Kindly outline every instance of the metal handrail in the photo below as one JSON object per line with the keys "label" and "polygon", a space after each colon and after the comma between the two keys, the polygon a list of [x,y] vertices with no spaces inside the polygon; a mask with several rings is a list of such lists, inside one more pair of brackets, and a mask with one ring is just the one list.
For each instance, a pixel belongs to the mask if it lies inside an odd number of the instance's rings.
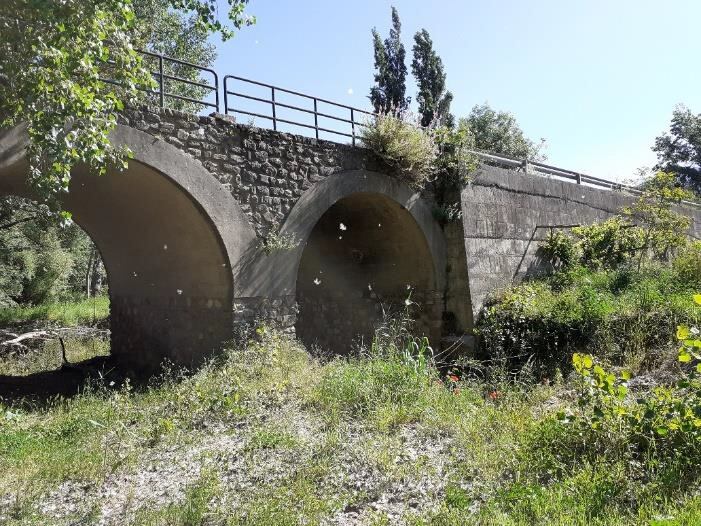
{"label": "metal handrail", "polygon": [[[219,113],[219,81],[217,72],[213,69],[185,61],[160,54],[144,50],[137,50],[143,55],[150,56],[158,59],[158,71],[151,74],[157,77],[158,89],[155,94],[159,95],[160,106],[165,107],[165,98],[173,98],[179,100],[196,103],[209,107],[213,107]],[[203,100],[198,100],[172,93],[168,93],[165,88],[165,79],[174,80],[193,86],[204,88],[214,92],[215,96],[215,102],[213,103]],[[193,68],[201,72],[210,73],[213,78],[213,85],[192,81],[164,73],[164,63],[171,64],[177,64]]]}
{"label": "metal handrail", "polygon": [[[149,94],[158,95],[159,99],[159,106],[162,108],[167,107],[165,103],[167,99],[174,99],[189,102],[207,107],[214,108],[216,112],[219,112],[220,103],[219,96],[219,81],[218,74],[213,69],[164,55],[140,49],[136,51],[142,55],[152,57],[158,59],[158,71],[149,71],[157,83],[157,89],[152,89],[144,87],[137,87],[139,90]],[[172,80],[181,83],[209,90],[210,93],[214,92],[215,99],[214,103],[201,99],[197,99],[166,91],[165,80]],[[165,73],[165,66],[170,64],[176,64],[195,69],[199,71],[211,74],[213,79],[213,84],[204,83],[183,78],[178,76]],[[101,81],[111,84],[120,85],[120,82],[106,78],[102,78]],[[117,66],[114,61],[108,59],[107,64]]]}
{"label": "metal handrail", "polygon": [[[292,90],[233,75],[225,75],[223,79],[224,101],[224,113],[227,115],[235,113],[257,117],[272,121],[273,130],[277,130],[278,123],[283,123],[315,130],[315,138],[319,139],[319,133],[323,132],[351,138],[351,142],[355,147],[356,141],[356,126],[368,126],[365,122],[358,121],[355,117],[358,112],[365,115],[375,116],[375,113]],[[236,97],[271,105],[271,114],[263,114],[249,111],[229,105],[229,97]],[[270,98],[268,99],[230,90],[229,85],[230,81],[237,81],[270,89]],[[277,108],[283,108],[314,115],[314,124],[305,123],[277,117]],[[276,93],[285,93],[311,100],[313,104],[313,109],[288,104],[276,100]],[[350,118],[345,118],[318,111],[318,103],[323,103],[350,111]],[[350,133],[329,129],[319,125],[319,117],[350,125]]]}
{"label": "metal handrail", "polygon": [[[376,118],[376,113],[285,88],[233,75],[225,75],[222,82],[225,116],[234,113],[256,117],[272,121],[273,130],[277,130],[278,122],[313,130],[318,140],[320,132],[351,138],[352,144],[356,145],[356,126],[366,127],[367,123],[356,119],[356,113]],[[158,71],[151,71],[152,76],[157,77],[158,90],[143,88],[141,90],[159,96],[159,107],[165,107],[165,100],[171,98],[214,108],[219,113],[220,105],[219,77],[215,70],[189,62],[144,50],[137,50],[141,54],[153,57],[158,59]],[[616,191],[625,191],[636,194],[643,193],[639,188],[531,160],[476,150],[466,150],[486,162],[514,168],[523,168],[525,172],[554,176],[581,184],[589,185]],[[165,80],[171,80],[214,91],[215,103],[166,92]],[[172,63],[187,66],[212,75],[214,84],[193,81],[165,73],[163,65]],[[271,105],[271,113],[267,115],[230,106],[230,96]],[[228,89],[230,80],[270,89],[270,99],[268,99]],[[284,108],[314,116],[314,125],[278,117],[277,113],[277,108]],[[276,93],[284,93],[311,100],[313,104],[313,109],[288,104],[276,100]],[[349,118],[340,117],[319,111],[319,102],[349,111]],[[350,133],[320,126],[319,117],[350,125]],[[701,203],[682,200],[682,204],[698,207]],[[117,84],[114,80],[102,79],[106,82]]]}
{"label": "metal handrail", "polygon": [[[467,150],[467,152],[477,156],[489,163],[505,165],[509,167],[515,167],[522,168],[527,172],[535,172],[538,174],[550,175],[576,182],[578,184],[585,184],[593,186],[605,188],[615,191],[626,191],[638,195],[644,194],[640,188],[600,178],[574,171],[560,168],[539,162],[516,158],[501,154],[497,154],[475,150]],[[679,203],[696,207],[701,207],[701,203],[693,201],[683,200]]]}

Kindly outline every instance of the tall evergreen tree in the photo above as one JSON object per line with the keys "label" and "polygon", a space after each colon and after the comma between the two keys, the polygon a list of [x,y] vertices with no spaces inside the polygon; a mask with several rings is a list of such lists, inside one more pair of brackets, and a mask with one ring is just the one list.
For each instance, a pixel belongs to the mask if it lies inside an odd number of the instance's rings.
{"label": "tall evergreen tree", "polygon": [[450,107],[453,97],[452,93],[445,89],[446,74],[445,74],[442,61],[433,48],[433,43],[427,30],[423,29],[414,35],[412,71],[417,83],[418,89],[417,99],[422,126],[437,125],[444,125],[453,126],[454,118],[450,113]]}
{"label": "tall evergreen tree", "polygon": [[407,69],[405,63],[405,48],[401,41],[401,23],[396,8],[392,7],[392,26],[389,37],[383,41],[375,28],[372,30],[374,50],[375,67],[376,71],[374,76],[375,84],[370,91],[370,99],[376,112],[381,113],[394,112],[398,113],[407,109],[411,100],[405,96],[406,88],[406,79]]}

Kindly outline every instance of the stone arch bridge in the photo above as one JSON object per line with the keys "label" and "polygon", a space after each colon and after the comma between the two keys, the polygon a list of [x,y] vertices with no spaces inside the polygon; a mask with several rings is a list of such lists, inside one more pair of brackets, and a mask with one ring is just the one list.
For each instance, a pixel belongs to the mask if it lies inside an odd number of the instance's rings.
{"label": "stone arch bridge", "polygon": [[[383,307],[400,308],[408,298],[417,317],[417,329],[438,346],[443,338],[469,333],[487,294],[538,269],[536,246],[548,226],[583,224],[607,217],[632,200],[630,195],[487,165],[482,166],[460,194],[461,220],[440,225],[431,196],[417,193],[387,171],[380,161],[365,149],[237,124],[224,115],[201,117],[165,109],[143,108],[125,112],[111,137],[114,144],[129,146],[134,155],[126,171],[95,178],[82,167],[76,168],[65,204],[77,223],[91,236],[103,256],[109,279],[113,355],[134,367],[151,368],[165,358],[184,364],[195,364],[233,335],[236,325],[265,321],[296,334],[308,344],[343,353],[353,339],[368,338]],[[26,137],[20,128],[0,133],[0,195],[33,196],[25,184],[28,166],[25,155]],[[701,211],[689,208],[695,236],[701,236]]]}

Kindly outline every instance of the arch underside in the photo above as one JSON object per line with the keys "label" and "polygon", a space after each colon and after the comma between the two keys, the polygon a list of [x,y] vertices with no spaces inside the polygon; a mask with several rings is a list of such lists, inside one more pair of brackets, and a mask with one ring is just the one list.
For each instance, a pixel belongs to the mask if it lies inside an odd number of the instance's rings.
{"label": "arch underside", "polygon": [[435,344],[440,336],[441,305],[432,255],[423,232],[411,214],[401,205],[385,195],[358,191],[333,203],[315,225],[305,245],[299,266],[296,289],[299,312],[296,327],[297,334],[308,347],[316,347],[326,352],[343,353],[370,343],[375,329],[389,316],[400,316],[406,312],[414,319],[414,333],[429,336]]}
{"label": "arch underside", "polygon": [[[128,169],[121,173],[112,171],[101,177],[94,176],[83,167],[74,168],[70,190],[64,201],[64,208],[72,213],[73,218],[91,237],[101,253],[108,275],[111,311],[112,351],[116,358],[136,368],[150,369],[167,359],[182,364],[195,364],[231,336],[232,322],[233,280],[229,255],[220,235],[211,218],[193,196],[170,178],[152,167],[131,159]],[[26,186],[27,162],[23,159],[0,169],[0,194],[34,198]]]}

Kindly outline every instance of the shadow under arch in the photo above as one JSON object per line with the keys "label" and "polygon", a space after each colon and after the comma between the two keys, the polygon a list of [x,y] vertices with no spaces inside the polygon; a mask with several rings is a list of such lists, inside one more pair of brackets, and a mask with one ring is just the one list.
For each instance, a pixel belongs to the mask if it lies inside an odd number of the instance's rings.
{"label": "shadow under arch", "polygon": [[[111,170],[103,177],[93,176],[84,165],[74,168],[70,189],[64,200],[64,207],[72,212],[74,221],[90,235],[101,253],[108,274],[111,308],[112,352],[118,360],[140,370],[151,370],[166,359],[185,365],[195,365],[232,335],[232,307],[235,290],[232,268],[255,236],[236,200],[202,165],[176,148],[146,133],[124,126],[117,126],[109,137],[114,145],[127,145],[133,153],[127,170],[121,173]],[[24,152],[27,142],[26,134],[19,128],[0,132],[0,194],[34,198],[26,183],[28,165]]]}
{"label": "shadow under arch", "polygon": [[[257,264],[245,273],[249,296],[283,295],[294,296],[299,301],[308,291],[309,267],[302,268],[303,260],[311,261],[308,250],[316,250],[318,256],[324,257],[324,252],[309,247],[319,246],[321,238],[336,238],[345,234],[334,222],[342,222],[343,213],[352,218],[343,222],[348,234],[359,247],[346,246],[340,251],[325,252],[333,267],[350,252],[351,259],[354,250],[364,253],[365,263],[375,260],[371,267],[365,266],[352,282],[342,283],[336,280],[335,286],[326,287],[327,292],[337,291],[342,294],[323,300],[329,305],[348,300],[347,287],[363,302],[369,298],[375,306],[383,293],[395,300],[399,292],[396,286],[402,284],[401,298],[405,299],[407,280],[416,282],[411,297],[419,303],[424,332],[436,343],[440,335],[442,304],[440,299],[445,286],[446,248],[442,230],[433,217],[430,207],[418,194],[396,178],[363,169],[336,173],[317,183],[305,192],[293,208],[281,229],[282,235],[295,237],[301,243],[292,250],[257,257]],[[323,327],[304,329],[304,307],[302,303],[297,331],[307,343],[318,342],[327,347],[332,338],[336,341],[347,337],[348,331],[342,336],[321,334]],[[377,284],[376,298],[357,289],[368,277]],[[330,325],[336,323],[342,313],[332,308],[326,312],[331,318],[323,321]],[[382,287],[382,279],[394,278],[393,287]],[[410,272],[391,274],[393,264]],[[385,228],[372,229],[372,225],[385,221]],[[366,332],[364,327],[350,327],[350,331]],[[324,310],[322,305],[314,316],[320,319]],[[300,276],[306,285],[303,291],[299,291]],[[336,271],[338,279],[345,273],[339,266]],[[363,210],[371,215],[363,219]],[[368,282],[361,286],[368,292]],[[323,282],[323,274],[316,277]]]}

